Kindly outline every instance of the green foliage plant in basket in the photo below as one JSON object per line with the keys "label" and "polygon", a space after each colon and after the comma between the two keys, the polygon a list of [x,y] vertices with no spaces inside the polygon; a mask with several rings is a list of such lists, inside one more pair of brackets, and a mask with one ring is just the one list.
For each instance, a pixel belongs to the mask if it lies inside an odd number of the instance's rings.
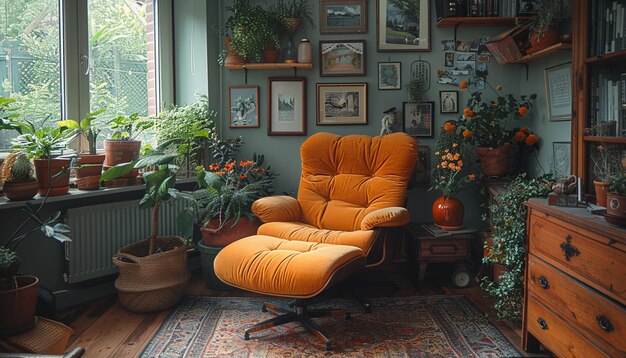
{"label": "green foliage plant in basket", "polygon": [[512,94],[504,94],[502,86],[493,87],[485,81],[486,85],[495,95],[495,99],[485,101],[483,92],[471,90],[467,81],[461,81],[460,88],[470,91],[470,97],[460,119],[454,122],[462,131],[462,135],[465,141],[475,147],[474,151],[479,158],[482,174],[489,176],[502,176],[508,174],[510,170],[511,145],[524,146],[531,149],[537,146],[538,136],[524,127],[515,129],[513,123],[526,116],[528,112],[532,107],[536,94],[528,96],[523,95],[518,99]]}
{"label": "green foliage plant in basket", "polygon": [[441,191],[442,196],[435,201],[432,208],[434,224],[446,230],[453,230],[461,228],[463,224],[464,210],[464,205],[460,200],[454,197],[455,193],[465,188],[476,180],[475,174],[469,174],[464,168],[465,164],[463,160],[464,150],[464,143],[456,125],[451,122],[446,122],[441,133],[438,137],[435,147],[435,160],[437,164],[433,169],[431,190],[433,189]]}

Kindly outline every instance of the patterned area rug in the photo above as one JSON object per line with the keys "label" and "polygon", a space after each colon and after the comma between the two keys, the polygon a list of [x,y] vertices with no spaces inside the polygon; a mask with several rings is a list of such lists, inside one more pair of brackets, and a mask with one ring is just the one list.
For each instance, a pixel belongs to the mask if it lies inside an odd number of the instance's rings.
{"label": "patterned area rug", "polygon": [[[351,321],[328,317],[315,320],[328,331],[334,341],[333,352],[325,352],[323,343],[299,325],[292,323],[252,334],[249,341],[244,341],[242,328],[271,317],[271,313],[263,313],[260,309],[263,299],[257,298],[186,297],[166,320],[143,352],[142,357],[314,357],[318,356],[361,357],[509,357],[521,355],[488,320],[486,316],[469,303],[463,296],[441,296],[376,298],[372,300],[373,313],[365,314],[349,299],[333,299],[320,303],[318,307],[339,308],[349,308],[352,313]],[[286,300],[268,298],[267,303],[286,304]]]}

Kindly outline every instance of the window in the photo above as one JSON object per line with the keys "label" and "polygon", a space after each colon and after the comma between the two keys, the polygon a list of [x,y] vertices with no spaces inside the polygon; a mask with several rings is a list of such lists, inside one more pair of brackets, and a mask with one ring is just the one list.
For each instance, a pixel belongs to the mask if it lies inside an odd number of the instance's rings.
{"label": "window", "polygon": [[[62,118],[81,119],[88,113],[101,108],[107,108],[102,116],[105,120],[116,116],[137,113],[144,115],[156,114],[158,104],[156,51],[155,0],[80,0],[78,4],[62,1],[65,10],[59,6],[59,0],[0,0],[0,79],[2,83],[2,95],[14,97],[21,117],[34,122],[36,126],[49,125]],[[17,132],[3,131],[0,135],[0,150],[9,148],[11,138],[17,136]],[[107,137],[106,129],[100,136],[100,141]],[[62,14],[80,14],[75,17]],[[77,29],[76,34],[71,34],[73,29]],[[62,29],[68,32],[64,37]]]}

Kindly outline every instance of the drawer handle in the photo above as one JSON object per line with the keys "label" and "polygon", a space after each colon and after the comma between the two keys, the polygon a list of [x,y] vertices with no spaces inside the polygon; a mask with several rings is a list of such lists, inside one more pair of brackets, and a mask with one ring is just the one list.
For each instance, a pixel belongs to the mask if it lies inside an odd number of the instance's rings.
{"label": "drawer handle", "polygon": [[544,289],[548,289],[549,287],[548,281],[544,276],[540,276],[539,278],[539,282],[540,286]]}
{"label": "drawer handle", "polygon": [[600,315],[596,317],[596,318],[599,325],[604,331],[609,332],[613,331],[614,330],[614,326],[613,325],[608,318],[602,315]]}
{"label": "drawer handle", "polygon": [[564,252],[566,260],[569,261],[571,257],[577,256],[581,253],[580,252],[576,247],[571,244],[572,240],[572,239],[571,235],[567,235],[566,239],[565,237],[565,242],[561,243],[560,246],[561,250]]}
{"label": "drawer handle", "polygon": [[539,326],[542,330],[546,330],[548,328],[548,324],[547,323],[543,318],[539,317],[537,320]]}

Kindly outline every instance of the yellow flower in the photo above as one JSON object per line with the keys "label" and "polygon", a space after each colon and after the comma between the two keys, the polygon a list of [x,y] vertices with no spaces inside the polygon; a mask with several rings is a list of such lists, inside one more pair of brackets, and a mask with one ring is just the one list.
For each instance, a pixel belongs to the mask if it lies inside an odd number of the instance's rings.
{"label": "yellow flower", "polygon": [[434,153],[437,157],[440,153],[438,151]]}
{"label": "yellow flower", "polygon": [[449,153],[449,149],[445,149],[444,151],[445,153]]}

